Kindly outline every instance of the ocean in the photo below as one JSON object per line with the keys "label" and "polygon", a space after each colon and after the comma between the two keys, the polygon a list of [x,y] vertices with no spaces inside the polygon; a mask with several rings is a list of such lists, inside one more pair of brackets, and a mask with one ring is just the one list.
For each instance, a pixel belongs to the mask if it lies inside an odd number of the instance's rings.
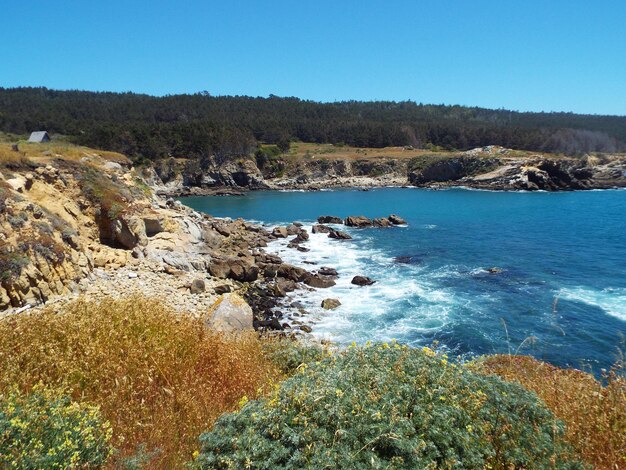
{"label": "ocean", "polygon": [[[626,191],[528,192],[496,192],[461,189],[433,190],[410,188],[383,188],[364,191],[353,189],[306,192],[257,191],[244,196],[180,198],[184,204],[217,217],[243,218],[272,226],[300,221],[308,231],[319,215],[380,217],[395,213],[407,220],[408,226],[358,229],[340,227],[351,234],[354,240],[340,241],[330,239],[324,234],[312,234],[305,246],[311,249],[307,254],[287,247],[287,240],[273,241],[266,250],[279,254],[284,261],[311,270],[323,266],[335,267],[339,274],[336,287],[294,292],[292,301],[300,301],[309,314],[288,319],[308,323],[316,336],[340,343],[393,340],[415,346],[433,344],[463,357],[496,353],[529,354],[554,364],[598,371],[613,365],[619,350],[623,351],[626,328]],[[377,281],[373,286],[359,287],[349,283],[354,275],[366,275]],[[319,304],[326,298],[338,298],[342,304],[337,310],[323,310]],[[501,271],[493,275],[487,270],[494,267]],[[290,316],[297,310],[280,309]]]}

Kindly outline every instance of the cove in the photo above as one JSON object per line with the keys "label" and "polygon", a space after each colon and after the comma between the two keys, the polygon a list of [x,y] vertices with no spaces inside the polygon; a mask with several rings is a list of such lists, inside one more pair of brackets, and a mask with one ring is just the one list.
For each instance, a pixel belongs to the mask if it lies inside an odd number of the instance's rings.
{"label": "cove", "polygon": [[[341,343],[394,339],[414,346],[437,343],[456,354],[468,355],[515,352],[529,354],[557,365],[598,369],[610,367],[626,332],[626,191],[526,192],[497,192],[456,189],[436,191],[411,188],[381,188],[365,192],[353,189],[310,192],[255,191],[239,197],[200,197],[180,198],[184,204],[217,217],[241,217],[271,226],[299,221],[309,227],[321,215],[380,217],[395,213],[408,220],[407,227],[354,229],[341,227],[354,237],[349,241],[332,241],[323,234],[314,234],[305,245],[312,250],[306,254],[287,247],[285,241],[273,242],[267,249],[279,254],[284,261],[311,269],[311,263],[337,268],[340,276],[336,286],[311,292],[297,291],[291,294],[309,313],[303,318],[286,308],[286,318],[311,324],[314,335]],[[376,279],[376,284],[364,288],[350,285],[351,277],[358,274]],[[342,304],[337,310],[325,311],[320,306],[322,298],[338,298]],[[486,271],[493,266],[503,270],[495,275]]]}

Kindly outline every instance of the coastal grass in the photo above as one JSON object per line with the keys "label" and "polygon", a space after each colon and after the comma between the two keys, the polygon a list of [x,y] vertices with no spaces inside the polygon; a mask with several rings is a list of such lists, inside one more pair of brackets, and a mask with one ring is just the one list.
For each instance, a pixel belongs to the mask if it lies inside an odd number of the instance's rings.
{"label": "coastal grass", "polygon": [[623,374],[623,361],[618,361],[614,369],[605,373],[604,384],[597,380],[593,375],[577,370],[559,368],[527,356],[502,355],[484,356],[473,366],[481,373],[494,374],[507,381],[520,383],[523,387],[535,393],[566,426],[565,438],[569,441],[581,459],[599,469],[614,470],[626,468],[626,379]]}
{"label": "coastal grass", "polygon": [[28,143],[21,140],[18,144],[18,152],[12,149],[12,143],[4,143],[0,142],[0,165],[7,167],[20,162],[21,166],[17,168],[23,168],[28,165],[33,166],[40,164],[46,164],[56,159],[73,162],[78,162],[85,157],[92,157],[99,158],[105,161],[115,162],[123,165],[131,163],[129,159],[121,153],[110,151],[92,149],[87,147],[75,145],[68,142],[56,141],[45,143]]}
{"label": "coastal grass", "polygon": [[269,357],[262,340],[254,333],[231,337],[208,330],[200,320],[188,315],[174,313],[161,303],[140,296],[120,300],[89,301],[80,299],[58,309],[48,308],[42,312],[8,316],[0,320],[0,393],[16,389],[26,394],[37,384],[66,390],[76,402],[100,407],[102,417],[110,423],[113,435],[111,442],[117,451],[109,461],[110,466],[134,465],[149,468],[180,468],[198,448],[198,436],[211,427],[221,413],[237,409],[241,400],[257,397],[282,378],[283,374]]}

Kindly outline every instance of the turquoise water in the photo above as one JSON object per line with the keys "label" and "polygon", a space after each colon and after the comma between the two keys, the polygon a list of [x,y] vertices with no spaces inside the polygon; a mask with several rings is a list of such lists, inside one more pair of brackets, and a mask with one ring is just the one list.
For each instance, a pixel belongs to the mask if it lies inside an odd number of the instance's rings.
{"label": "turquoise water", "polygon": [[[599,191],[554,193],[492,192],[457,189],[441,191],[391,188],[367,191],[345,190],[314,192],[254,192],[242,197],[182,198],[183,203],[214,216],[250,219],[273,225],[297,221],[312,224],[319,215],[363,215],[374,217],[396,213],[407,219],[409,226],[386,229],[349,229],[354,241],[333,241],[321,234],[311,236],[309,254],[286,248],[284,240],[272,243],[268,249],[280,254],[284,260],[313,270],[305,261],[336,267],[341,275],[336,287],[293,295],[304,303],[310,315],[291,319],[310,323],[316,335],[342,343],[395,339],[414,345],[438,343],[460,355],[519,351],[561,365],[598,369],[612,365],[626,329],[626,191]],[[368,275],[379,282],[361,289],[348,283],[354,274]],[[339,298],[343,305],[334,311],[323,311],[318,304],[326,297]],[[487,273],[489,266],[504,270],[498,274]]]}

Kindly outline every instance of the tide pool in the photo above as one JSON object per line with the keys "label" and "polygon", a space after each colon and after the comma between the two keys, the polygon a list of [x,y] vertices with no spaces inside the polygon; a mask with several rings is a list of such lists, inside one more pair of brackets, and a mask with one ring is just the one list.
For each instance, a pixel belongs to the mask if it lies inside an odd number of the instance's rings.
{"label": "tide pool", "polygon": [[[412,345],[429,345],[435,341],[458,355],[521,352],[557,364],[598,369],[610,367],[626,333],[626,191],[597,191],[553,193],[493,192],[458,189],[436,190],[388,188],[367,191],[347,190],[312,192],[253,192],[241,197],[197,197],[180,199],[184,204],[217,217],[241,217],[271,226],[299,221],[309,227],[321,215],[380,217],[395,213],[407,219],[408,227],[352,229],[341,227],[355,238],[350,241],[333,241],[324,234],[314,234],[305,245],[312,250],[306,254],[286,247],[284,239],[271,243],[267,250],[278,253],[285,261],[311,270],[322,266],[336,267],[340,276],[335,287],[291,294],[302,303],[310,314],[292,319],[310,323],[314,334],[341,343],[394,339]],[[378,281],[368,288],[350,285],[353,275],[366,275]],[[325,311],[319,306],[322,298],[338,298],[343,304],[335,311]],[[497,274],[488,273],[490,266],[503,270]]]}

